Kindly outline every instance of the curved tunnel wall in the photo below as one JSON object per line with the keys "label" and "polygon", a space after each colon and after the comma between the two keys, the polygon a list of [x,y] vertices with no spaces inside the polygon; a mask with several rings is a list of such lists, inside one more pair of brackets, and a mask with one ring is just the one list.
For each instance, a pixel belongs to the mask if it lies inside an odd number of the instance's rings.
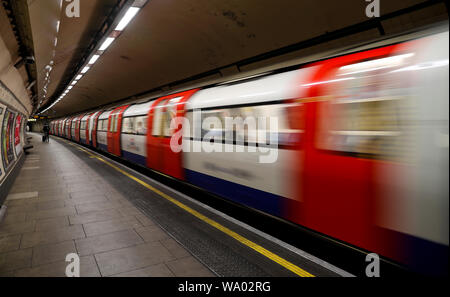
{"label": "curved tunnel wall", "polygon": [[[0,96],[0,150],[1,154],[0,169],[0,205],[2,205],[24,161],[24,155],[23,148],[25,144],[25,130],[27,119],[25,115],[9,105],[7,105],[3,96]],[[6,87],[0,82],[0,90]],[[0,94],[3,94],[5,90],[1,90]]]}
{"label": "curved tunnel wall", "polygon": [[20,71],[15,67],[13,58],[1,35],[0,36],[0,156],[0,206],[2,205],[23,163],[24,159],[23,148],[26,140],[25,135],[25,127],[32,108],[27,89],[26,89],[24,80],[20,74]]}

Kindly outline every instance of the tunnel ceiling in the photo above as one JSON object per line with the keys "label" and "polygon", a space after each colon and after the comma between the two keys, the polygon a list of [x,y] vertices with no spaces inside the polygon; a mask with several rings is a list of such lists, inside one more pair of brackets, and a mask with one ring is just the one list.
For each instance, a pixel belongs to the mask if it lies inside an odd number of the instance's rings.
{"label": "tunnel ceiling", "polygon": [[[365,14],[366,2],[362,0],[337,1],[259,0],[235,0],[231,1],[215,0],[149,0],[120,36],[108,49],[93,67],[63,100],[50,110],[49,115],[55,117],[95,107],[153,89],[163,85],[223,66],[342,28],[369,20]],[[35,47],[40,90],[44,82],[45,74],[44,67],[54,60],[46,99],[57,96],[63,82],[70,74],[109,12],[117,2],[113,0],[81,0],[81,18],[67,18],[58,6],[59,0],[33,1],[28,0]],[[421,24],[438,16],[447,15],[444,3],[386,23],[385,29],[394,28],[401,29],[404,24]],[[381,1],[381,15],[423,2],[419,0]],[[60,18],[61,22],[54,58],[52,58],[53,43],[56,32],[53,28]]]}

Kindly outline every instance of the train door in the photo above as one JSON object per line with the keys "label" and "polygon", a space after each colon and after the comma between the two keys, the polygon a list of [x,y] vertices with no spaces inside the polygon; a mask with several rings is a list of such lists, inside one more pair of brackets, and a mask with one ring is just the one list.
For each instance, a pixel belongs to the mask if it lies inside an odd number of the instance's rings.
{"label": "train door", "polygon": [[94,113],[87,115],[85,131],[86,143],[88,145],[90,144],[92,140],[90,136],[91,128],[91,121],[93,121],[93,116],[96,114]]}
{"label": "train door", "polygon": [[127,106],[122,106],[117,108],[113,110],[109,116],[109,124],[107,136],[107,142],[108,152],[109,152],[117,156],[121,156],[120,137],[121,129],[123,113],[128,107],[130,105],[125,105]]}
{"label": "train door", "polygon": [[[307,96],[300,101],[305,103],[305,135],[302,190],[303,204],[299,223],[320,232],[366,249],[373,249],[375,239],[373,230],[374,198],[373,175],[377,156],[371,153],[380,144],[377,132],[372,130],[369,124],[382,110],[361,110],[373,104],[374,85],[362,83],[358,76],[370,77],[369,80],[378,79],[379,70],[389,66],[377,61],[390,56],[396,46],[391,46],[378,49],[335,58],[322,63],[309,82],[305,86],[309,88]],[[367,129],[359,129],[358,126],[367,126]],[[387,131],[380,131],[381,136]]]}
{"label": "train door", "polygon": [[71,139],[74,141],[76,141],[76,129],[78,121],[78,117],[74,117],[72,120],[71,133]]}
{"label": "train door", "polygon": [[63,137],[64,131],[64,120],[60,120],[59,123],[59,129],[58,133],[60,134],[57,134],[61,137]]}
{"label": "train door", "polygon": [[189,99],[198,89],[174,94],[160,98],[152,105],[149,112],[148,121],[147,156],[147,166],[158,171],[179,179],[184,179],[182,164],[182,156],[181,152],[173,152],[170,145],[171,138],[179,129],[174,130],[170,129],[171,120],[176,117],[185,117],[185,104]]}
{"label": "train door", "polygon": [[73,118],[69,118],[67,121],[67,133],[66,137],[70,140],[71,139],[71,135],[72,121]]}
{"label": "train door", "polygon": [[99,116],[101,115],[103,111],[99,111],[93,116],[93,120],[92,127],[93,127],[90,132],[91,133],[90,137],[91,135],[90,139],[92,139],[92,141],[91,145],[95,148],[97,148],[97,138],[98,120]]}
{"label": "train door", "polygon": [[80,133],[81,119],[82,119],[84,115],[80,115],[82,116],[77,117],[75,123],[75,140],[76,142],[80,142]]}

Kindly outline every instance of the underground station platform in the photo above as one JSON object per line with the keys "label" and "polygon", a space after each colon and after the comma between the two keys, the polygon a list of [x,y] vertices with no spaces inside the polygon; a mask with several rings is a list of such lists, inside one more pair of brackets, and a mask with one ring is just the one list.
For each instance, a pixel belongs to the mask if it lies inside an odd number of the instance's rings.
{"label": "underground station platform", "polygon": [[[97,288],[139,288],[121,283],[142,281],[148,294],[161,289],[164,295],[200,296],[211,295],[254,295],[295,296],[308,293],[306,286],[311,285],[313,294],[362,293],[384,288],[373,283],[360,290],[348,282],[372,282],[372,278],[395,281],[394,287],[402,289],[423,285],[417,278],[434,280],[449,276],[449,4],[443,0],[349,0],[343,1],[243,0],[0,0],[0,288],[39,288],[53,288],[55,278],[60,282],[94,282]],[[378,295],[394,294],[389,287]],[[107,280],[113,285],[96,285]]]}
{"label": "underground station platform", "polygon": [[304,277],[321,276],[349,276],[350,274],[232,218],[197,201],[89,149],[60,138],[52,137],[49,143],[40,142],[41,135],[32,133],[34,148],[25,158],[24,164],[6,200],[7,213],[0,225],[0,276],[65,276],[67,263],[65,257],[72,252],[80,255],[80,276],[112,276],[205,277],[222,276],[235,277],[300,276]]}

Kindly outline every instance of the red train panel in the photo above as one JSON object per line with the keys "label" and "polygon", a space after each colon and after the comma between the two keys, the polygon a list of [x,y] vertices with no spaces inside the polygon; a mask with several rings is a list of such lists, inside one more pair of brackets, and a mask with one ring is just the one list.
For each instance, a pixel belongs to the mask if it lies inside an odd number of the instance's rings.
{"label": "red train panel", "polygon": [[107,144],[108,152],[117,156],[121,156],[120,136],[121,132],[123,113],[128,107],[130,105],[126,105],[117,108],[113,110],[109,116],[109,122],[107,136]]}
{"label": "red train panel", "polygon": [[174,130],[170,129],[170,123],[172,118],[185,116],[185,104],[189,99],[198,89],[191,90],[174,94],[157,99],[150,109],[148,119],[147,155],[147,165],[148,167],[164,173],[170,176],[180,179],[184,179],[184,172],[182,166],[182,152],[173,152],[170,146],[170,141],[173,134],[181,130],[181,126]]}

